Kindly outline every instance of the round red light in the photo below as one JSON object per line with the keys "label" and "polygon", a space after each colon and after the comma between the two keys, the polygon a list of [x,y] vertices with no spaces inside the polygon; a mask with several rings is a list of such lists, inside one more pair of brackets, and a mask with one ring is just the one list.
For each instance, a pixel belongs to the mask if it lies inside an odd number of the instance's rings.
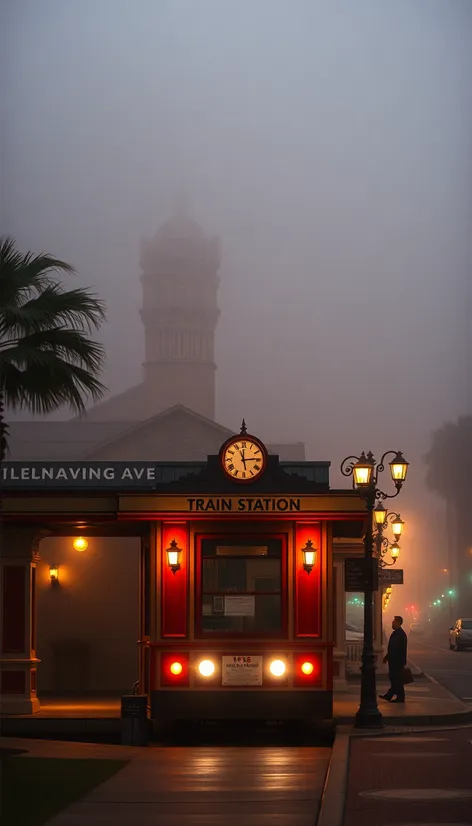
{"label": "round red light", "polygon": [[312,674],[314,670],[314,666],[312,662],[304,662],[301,666],[301,670],[304,674],[308,676]]}
{"label": "round red light", "polygon": [[182,673],[183,667],[181,663],[179,662],[173,662],[170,666],[170,670],[173,675],[177,676],[181,674]]}

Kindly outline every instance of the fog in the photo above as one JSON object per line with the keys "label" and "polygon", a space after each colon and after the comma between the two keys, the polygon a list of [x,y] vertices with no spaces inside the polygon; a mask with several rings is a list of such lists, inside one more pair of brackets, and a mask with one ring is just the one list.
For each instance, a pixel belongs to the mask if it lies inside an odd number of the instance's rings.
{"label": "fog", "polygon": [[121,0],[4,0],[2,15],[3,90],[1,232],[14,235],[23,248],[49,251],[75,264],[82,285],[95,287],[107,302],[109,322],[102,335],[109,355],[104,380],[113,393],[140,381],[143,355],[138,257],[140,237],[153,235],[184,192],[188,208],[209,235],[218,235],[223,249],[217,338],[217,421],[236,429],[244,415],[250,430],[268,440],[305,441],[308,458],[332,460],[332,484],[344,483],[337,470],[343,456],[372,448],[377,457],[390,448],[403,450],[412,468],[397,506],[408,523],[400,562],[408,575],[401,597],[394,594],[391,610],[398,611],[442,565],[446,539],[442,501],[425,491],[423,458],[433,429],[472,410],[472,391],[467,378],[467,289],[470,299],[472,184],[472,3],[468,0]]}

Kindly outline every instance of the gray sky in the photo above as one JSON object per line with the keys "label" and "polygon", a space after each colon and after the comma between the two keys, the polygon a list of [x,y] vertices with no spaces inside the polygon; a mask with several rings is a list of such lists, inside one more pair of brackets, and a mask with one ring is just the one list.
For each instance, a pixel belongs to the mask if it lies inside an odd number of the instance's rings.
{"label": "gray sky", "polygon": [[[76,265],[83,284],[96,286],[109,307],[109,324],[103,336],[109,352],[106,381],[113,392],[139,381],[142,356],[138,255],[140,236],[152,234],[172,209],[178,193],[184,187],[193,212],[208,232],[221,237],[223,256],[220,295],[221,317],[217,334],[218,420],[236,428],[244,414],[251,430],[273,440],[304,440],[310,458],[331,459],[335,467],[346,454],[370,447],[375,451],[400,447],[412,462],[411,502],[421,501],[423,468],[420,463],[432,429],[466,411],[466,283],[471,271],[472,155],[472,2],[466,0],[91,0],[3,0],[3,92],[1,230],[15,235],[22,247],[50,251]],[[121,350],[125,327],[127,347]]]}

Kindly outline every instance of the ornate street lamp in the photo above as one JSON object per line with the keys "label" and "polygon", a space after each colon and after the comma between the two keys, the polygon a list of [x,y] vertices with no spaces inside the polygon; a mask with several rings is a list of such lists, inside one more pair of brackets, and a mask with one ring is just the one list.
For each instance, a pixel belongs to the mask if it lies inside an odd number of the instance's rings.
{"label": "ornate street lamp", "polygon": [[[381,503],[378,503],[374,511],[374,518],[376,529],[373,539],[375,548],[375,554],[379,561],[379,565],[381,568],[394,565],[400,554],[400,548],[398,541],[402,533],[405,523],[397,513],[387,512]],[[385,535],[384,537],[384,530],[391,524],[395,540],[392,544]],[[384,557],[389,551],[392,562],[387,562]]]}
{"label": "ornate street lamp", "polygon": [[[409,463],[405,461],[401,452],[387,450],[377,464],[372,452],[363,453],[359,456],[349,456],[340,464],[343,476],[353,476],[353,485],[366,500],[368,516],[366,532],[364,538],[365,589],[364,598],[364,632],[361,674],[361,691],[360,704],[356,717],[355,726],[363,728],[379,728],[383,726],[383,718],[377,703],[376,676],[376,659],[373,646],[373,596],[376,585],[374,574],[378,569],[378,559],[374,554],[374,534],[373,530],[374,520],[381,537],[386,514],[383,508],[383,520],[380,515],[381,509],[376,509],[376,503],[398,495],[407,476]],[[385,470],[385,458],[390,455],[394,455],[389,464],[391,477],[397,493],[388,494],[377,488],[379,475]]]}

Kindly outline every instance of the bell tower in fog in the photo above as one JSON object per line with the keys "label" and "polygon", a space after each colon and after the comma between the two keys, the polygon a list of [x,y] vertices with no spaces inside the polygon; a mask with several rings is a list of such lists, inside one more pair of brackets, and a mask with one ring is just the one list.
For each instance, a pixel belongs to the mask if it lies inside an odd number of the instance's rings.
{"label": "bell tower in fog", "polygon": [[207,239],[201,227],[182,208],[160,228],[152,239],[142,241],[140,257],[142,292],[142,308],[141,313],[145,334],[145,354],[143,382],[152,407],[159,411],[180,403],[210,419],[215,420],[215,374],[214,341],[219,312],[217,302],[219,279],[220,253],[217,239]]}

